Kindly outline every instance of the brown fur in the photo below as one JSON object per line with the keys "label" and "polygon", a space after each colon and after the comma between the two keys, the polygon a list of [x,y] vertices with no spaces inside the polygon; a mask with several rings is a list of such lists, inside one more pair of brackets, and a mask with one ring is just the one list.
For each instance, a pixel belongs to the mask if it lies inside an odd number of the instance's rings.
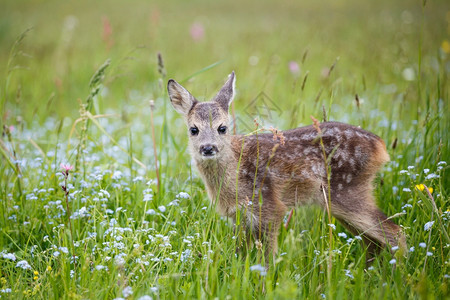
{"label": "brown fur", "polygon": [[[198,134],[190,136],[190,149],[211,200],[216,204],[219,212],[223,215],[234,217],[237,209],[244,209],[248,229],[253,232],[255,238],[266,242],[267,253],[275,253],[277,248],[277,238],[280,226],[284,216],[290,208],[305,204],[316,204],[325,209],[324,189],[328,189],[326,166],[318,133],[314,127],[310,126],[284,131],[284,145],[273,139],[273,134],[258,134],[249,136],[222,134],[218,133],[219,126],[229,126],[228,108],[233,98],[234,90],[234,72],[212,102],[200,103],[186,90],[173,80],[169,81],[168,88],[171,101],[177,111],[183,114],[189,127],[194,127],[199,130]],[[400,227],[387,218],[377,207],[372,193],[373,187],[372,183],[377,172],[389,159],[384,143],[378,136],[351,125],[334,122],[320,123],[321,137],[327,157],[331,157],[329,166],[331,170],[330,190],[331,196],[331,213],[355,234],[362,234],[372,253],[378,246],[395,245],[406,247],[405,238],[401,232]],[[206,157],[201,151],[206,144],[217,149],[212,157]],[[260,198],[263,204],[259,208]]]}

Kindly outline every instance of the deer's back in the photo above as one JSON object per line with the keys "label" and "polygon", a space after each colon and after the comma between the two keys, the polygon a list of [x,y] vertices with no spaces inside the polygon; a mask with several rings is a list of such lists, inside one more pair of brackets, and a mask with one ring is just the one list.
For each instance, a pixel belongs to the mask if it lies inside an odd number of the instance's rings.
{"label": "deer's back", "polygon": [[[326,122],[319,125],[322,132],[321,140],[318,133],[314,126],[309,126],[283,131],[284,141],[283,146],[279,139],[275,140],[273,134],[260,134],[246,137],[236,136],[233,141],[233,148],[237,159],[241,158],[240,174],[244,175],[251,179],[257,176],[256,181],[269,180],[274,183],[295,187],[316,183],[326,181],[327,175],[326,168],[329,167],[331,171],[331,188],[341,189],[347,186],[364,183],[371,180],[382,164],[389,160],[384,143],[378,136],[355,126],[336,122]],[[323,149],[329,161],[325,164]],[[275,149],[276,144],[281,144]]]}

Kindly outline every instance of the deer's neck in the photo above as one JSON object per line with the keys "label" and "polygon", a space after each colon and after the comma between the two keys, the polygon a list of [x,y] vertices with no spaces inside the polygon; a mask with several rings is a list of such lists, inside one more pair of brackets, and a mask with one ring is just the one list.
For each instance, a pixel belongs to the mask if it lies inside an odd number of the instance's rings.
{"label": "deer's neck", "polygon": [[227,210],[231,203],[235,203],[236,189],[236,180],[237,160],[231,148],[230,148],[217,159],[201,160],[196,160],[196,164],[202,178],[205,183],[209,197],[214,204],[216,204],[219,211],[225,214],[230,214]]}

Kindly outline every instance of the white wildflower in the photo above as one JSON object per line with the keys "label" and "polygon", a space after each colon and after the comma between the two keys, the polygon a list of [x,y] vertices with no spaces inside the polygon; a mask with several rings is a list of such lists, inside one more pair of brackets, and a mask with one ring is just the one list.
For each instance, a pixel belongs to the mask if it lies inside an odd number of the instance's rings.
{"label": "white wildflower", "polygon": [[115,170],[112,176],[112,179],[117,180],[122,178],[122,172],[117,170],[116,172]]}
{"label": "white wildflower", "polygon": [[148,215],[152,215],[156,214],[156,211],[154,209],[151,209],[147,210],[146,214]]}
{"label": "white wildflower", "polygon": [[153,199],[153,195],[151,194],[145,194],[143,198],[144,203],[145,202],[150,201]]}
{"label": "white wildflower", "polygon": [[429,231],[433,225],[434,223],[434,221],[429,221],[431,222],[427,222],[424,226],[424,230],[426,231]]}
{"label": "white wildflower", "polygon": [[261,276],[263,276],[267,275],[267,271],[266,268],[259,264],[255,265],[254,265],[250,267],[250,271],[255,271],[259,272]]}
{"label": "white wildflower", "polygon": [[153,179],[149,179],[151,180],[147,181],[146,185],[149,185],[147,186],[152,185],[157,183],[157,181]]}
{"label": "white wildflower", "polygon": [[4,253],[6,254],[2,254],[2,257],[6,259],[11,259],[9,260],[15,261],[16,259],[15,254],[11,253]]}
{"label": "white wildflower", "polygon": [[179,200],[176,199],[172,201],[167,205],[170,206],[179,206]]}
{"label": "white wildflower", "polygon": [[426,180],[440,178],[440,175],[433,173],[429,174],[425,177]]}
{"label": "white wildflower", "polygon": [[25,270],[27,269],[31,269],[31,267],[27,261],[26,260],[23,260],[19,261],[16,265],[16,267],[19,267]]}
{"label": "white wildflower", "polygon": [[125,287],[122,292],[122,295],[126,298],[132,295],[133,293],[132,289],[129,285],[128,287]]}
{"label": "white wildflower", "polygon": [[338,236],[343,238],[347,238],[347,237],[346,233],[342,232],[338,233]]}
{"label": "white wildflower", "polygon": [[397,194],[398,190],[398,187],[397,186],[393,186],[392,188],[393,194]]}
{"label": "white wildflower", "polygon": [[97,265],[96,267],[95,265],[95,269],[99,271],[101,270],[105,270],[108,271],[108,267],[106,266],[101,265]]}
{"label": "white wildflower", "polygon": [[354,279],[354,277],[351,272],[350,270],[345,269],[344,272],[345,270],[345,275],[350,278],[353,279]]}
{"label": "white wildflower", "polygon": [[185,199],[189,199],[190,197],[190,195],[188,193],[184,192],[180,192],[176,197],[176,198]]}
{"label": "white wildflower", "polygon": [[[106,198],[110,198],[110,193],[108,191],[101,189],[99,194],[101,198],[102,197],[105,196]],[[103,195],[100,195],[101,192]]]}

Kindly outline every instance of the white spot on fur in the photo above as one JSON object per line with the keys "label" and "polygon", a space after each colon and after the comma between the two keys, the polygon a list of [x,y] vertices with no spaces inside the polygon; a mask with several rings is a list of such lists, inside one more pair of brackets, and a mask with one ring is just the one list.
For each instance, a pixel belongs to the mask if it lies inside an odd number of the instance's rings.
{"label": "white spot on fur", "polygon": [[352,179],[352,174],[347,174],[346,178],[347,176],[346,181],[348,183],[350,183]]}
{"label": "white spot on fur", "polygon": [[349,161],[350,164],[353,169],[354,169],[356,163],[354,159],[352,158],[350,158]]}
{"label": "white spot on fur", "polygon": [[312,133],[304,134],[301,136],[301,139],[305,141],[309,141],[315,138],[318,135],[314,132],[310,132]]}
{"label": "white spot on fur", "polygon": [[361,145],[360,147],[359,145],[355,147],[355,156],[357,159],[361,159],[362,157],[362,150]]}
{"label": "white spot on fur", "polygon": [[312,169],[313,173],[320,176],[320,177],[324,177],[326,175],[325,172],[324,168],[320,165],[318,164],[314,164],[313,166],[312,164]]}
{"label": "white spot on fur", "polygon": [[351,138],[355,136],[356,135],[354,134],[359,132],[350,129],[346,129],[344,132],[345,137],[347,138]]}
{"label": "white spot on fur", "polygon": [[303,154],[307,156],[308,155],[312,152],[313,152],[313,151],[311,147],[307,147],[303,149]]}

